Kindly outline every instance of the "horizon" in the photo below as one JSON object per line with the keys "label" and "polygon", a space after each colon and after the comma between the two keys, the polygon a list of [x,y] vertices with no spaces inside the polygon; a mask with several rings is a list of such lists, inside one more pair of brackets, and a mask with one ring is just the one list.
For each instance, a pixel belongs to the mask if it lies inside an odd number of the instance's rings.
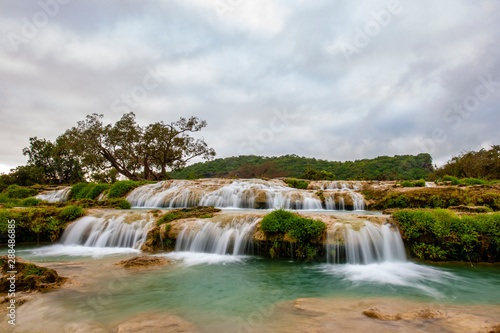
{"label": "horizon", "polygon": [[89,114],[102,112],[105,123],[115,123],[125,112],[134,112],[140,125],[161,121],[169,123],[184,117],[195,116],[207,121],[208,126],[194,137],[203,137],[219,158],[247,155],[268,157],[294,154],[308,158],[345,162],[384,156],[430,154],[434,165],[440,166],[463,151],[486,149],[497,142],[500,99],[500,44],[497,32],[500,25],[500,1],[484,0],[474,2],[445,0],[441,2],[396,0],[353,3],[320,1],[312,3],[301,1],[200,1],[166,2],[150,0],[139,3],[114,0],[105,3],[46,0],[38,2],[3,2],[0,17],[0,139],[4,143],[0,149],[0,174],[27,162],[21,150],[29,145],[30,136],[52,140]]}

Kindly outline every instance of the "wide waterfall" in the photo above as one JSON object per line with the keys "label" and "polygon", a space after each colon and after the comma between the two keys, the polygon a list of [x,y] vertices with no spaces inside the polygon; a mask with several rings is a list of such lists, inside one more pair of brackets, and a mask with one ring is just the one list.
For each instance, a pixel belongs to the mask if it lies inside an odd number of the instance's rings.
{"label": "wide waterfall", "polygon": [[139,249],[144,242],[148,231],[152,224],[152,220],[145,214],[129,222],[130,216],[126,214],[121,215],[115,215],[99,217],[93,216],[87,216],[79,219],[68,226],[64,232],[60,242],[64,245],[80,245],[86,247],[115,247]]}
{"label": "wide waterfall", "polygon": [[293,189],[281,180],[244,179],[240,180],[218,179],[203,179],[201,180],[173,180],[144,185],[135,189],[127,196],[127,200],[135,207],[162,208],[182,208],[200,205],[213,206],[220,208],[249,209],[275,209],[282,208],[296,210],[364,210],[365,204],[363,196],[358,192],[359,186],[353,182],[327,181],[320,181],[311,182],[306,190]]}
{"label": "wide waterfall", "polygon": [[71,187],[67,187],[61,189],[50,191],[46,191],[41,193],[36,196],[35,197],[35,198],[52,203],[57,202],[64,202],[68,200],[71,189]]}
{"label": "wide waterfall", "polygon": [[329,231],[326,248],[327,250],[327,259],[329,263],[367,264],[385,262],[406,261],[406,255],[404,245],[397,227],[388,223],[380,225],[366,221],[361,224],[337,224],[334,230]]}
{"label": "wide waterfall", "polygon": [[239,255],[253,253],[253,235],[255,227],[260,219],[254,217],[250,217],[245,219],[236,219],[224,226],[220,223],[206,222],[199,221],[198,228],[194,228],[187,227],[178,235],[176,243],[175,251],[199,252],[223,255],[227,254],[232,255]]}

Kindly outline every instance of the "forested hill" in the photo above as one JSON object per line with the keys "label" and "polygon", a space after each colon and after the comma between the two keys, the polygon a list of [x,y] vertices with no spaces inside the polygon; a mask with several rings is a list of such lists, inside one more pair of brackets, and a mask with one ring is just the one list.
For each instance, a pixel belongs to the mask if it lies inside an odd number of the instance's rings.
{"label": "forested hill", "polygon": [[432,157],[428,154],[420,154],[418,155],[397,155],[393,157],[381,156],[376,158],[342,162],[329,161],[312,158],[300,157],[296,155],[288,155],[277,157],[265,157],[250,155],[225,158],[191,165],[180,171],[170,173],[172,177],[178,179],[208,178],[219,177],[259,178],[264,177],[272,178],[277,177],[292,177],[299,178],[308,167],[319,171],[324,170],[333,173],[338,180],[394,180],[426,178],[433,170]]}

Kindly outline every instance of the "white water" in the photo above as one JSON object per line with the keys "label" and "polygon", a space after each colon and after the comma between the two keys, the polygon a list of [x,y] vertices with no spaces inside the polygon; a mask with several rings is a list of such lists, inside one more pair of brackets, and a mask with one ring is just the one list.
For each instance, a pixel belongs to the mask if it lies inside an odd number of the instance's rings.
{"label": "white water", "polygon": [[404,245],[399,232],[395,227],[389,224],[378,225],[367,221],[362,224],[364,225],[354,227],[350,224],[337,224],[336,229],[329,232],[327,242],[327,262],[336,264],[346,262],[350,264],[358,264],[365,265],[374,263],[389,262],[406,262],[406,255]]}
{"label": "white water", "polygon": [[139,249],[144,242],[146,238],[147,233],[153,222],[145,216],[141,219],[127,223],[125,220],[127,215],[118,215],[120,216],[101,217],[87,216],[79,219],[68,226],[61,238],[62,245],[71,246],[79,246],[95,248],[124,248]]}
{"label": "white water", "polygon": [[[187,180],[164,181],[154,184],[147,184],[133,190],[126,198],[134,207],[161,208],[182,208],[200,205],[222,208],[247,209],[274,209],[281,208],[297,210],[334,210],[338,207],[341,211],[346,209],[345,198],[349,198],[352,203],[349,207],[355,210],[364,210],[365,206],[363,195],[355,191],[360,187],[350,182],[311,182],[309,190],[302,190],[291,188],[279,180],[268,181],[256,179],[242,180],[214,179],[204,179],[191,181]],[[322,190],[325,198],[325,204],[323,205],[318,195],[317,190]]]}
{"label": "white water", "polygon": [[64,202],[68,200],[71,189],[71,187],[67,187],[62,189],[50,191],[46,191],[41,193],[36,196],[35,197],[35,198],[52,203],[57,202]]}
{"label": "white water", "polygon": [[186,227],[177,237],[175,250],[176,252],[209,253],[221,255],[241,255],[253,252],[253,235],[255,227],[259,219],[252,216],[251,218],[234,221],[230,224],[223,226],[219,223],[207,222],[200,221],[197,228]]}

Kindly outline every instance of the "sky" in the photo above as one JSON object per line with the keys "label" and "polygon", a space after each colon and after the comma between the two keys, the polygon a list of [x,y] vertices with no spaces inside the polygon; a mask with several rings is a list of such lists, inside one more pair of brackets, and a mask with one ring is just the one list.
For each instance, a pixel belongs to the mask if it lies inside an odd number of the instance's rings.
{"label": "sky", "polygon": [[30,136],[52,140],[90,113],[104,114],[104,122],[115,123],[124,113],[134,112],[139,123],[145,125],[159,121],[172,122],[182,117],[196,116],[207,121],[208,126],[198,133],[221,157],[244,155],[278,156],[288,154],[340,161],[406,154],[430,153],[438,166],[463,151],[487,148],[492,144],[499,144],[500,104],[500,0],[407,0],[371,1],[323,0],[312,1],[290,0],[99,0],[29,0],[25,1],[1,1],[0,9],[0,174],[27,162],[21,150],[28,146]]}

